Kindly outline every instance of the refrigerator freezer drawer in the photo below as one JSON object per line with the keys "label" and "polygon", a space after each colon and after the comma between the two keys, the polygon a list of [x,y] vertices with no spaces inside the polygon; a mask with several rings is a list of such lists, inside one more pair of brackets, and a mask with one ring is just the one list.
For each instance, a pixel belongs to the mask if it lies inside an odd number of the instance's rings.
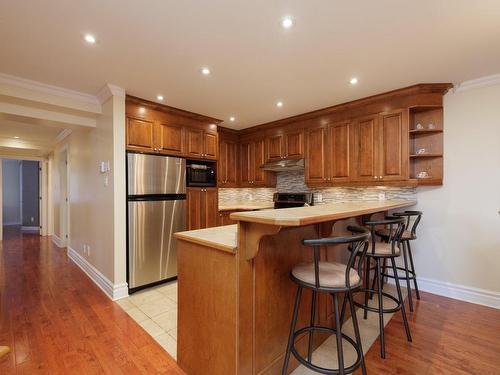
{"label": "refrigerator freezer drawer", "polygon": [[135,288],[173,277],[177,275],[176,251],[176,239],[172,236],[176,232],[186,230],[186,200],[164,200],[162,201],[128,201],[129,228],[128,236],[129,244],[129,288]]}
{"label": "refrigerator freezer drawer", "polygon": [[186,167],[186,163],[185,159],[173,157],[132,153],[127,153],[128,173],[128,195],[178,194],[186,193],[186,179],[185,175]]}

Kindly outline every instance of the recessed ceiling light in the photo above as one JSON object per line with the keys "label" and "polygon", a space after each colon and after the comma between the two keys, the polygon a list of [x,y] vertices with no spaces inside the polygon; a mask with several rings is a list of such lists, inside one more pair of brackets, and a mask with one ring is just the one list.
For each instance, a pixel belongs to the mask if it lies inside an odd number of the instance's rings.
{"label": "recessed ceiling light", "polygon": [[355,77],[354,77],[350,79],[350,84],[353,85],[354,85],[358,83],[358,79]]}
{"label": "recessed ceiling light", "polygon": [[90,44],[94,44],[96,43],[96,39],[93,35],[89,34],[85,34],[84,36],[84,40],[88,43]]}
{"label": "recessed ceiling light", "polygon": [[14,139],[19,139],[21,137],[17,136],[14,136]]}
{"label": "recessed ceiling light", "polygon": [[139,110],[139,111],[141,114],[145,113],[146,109],[144,107],[140,107]]}
{"label": "recessed ceiling light", "polygon": [[294,22],[293,23],[293,19],[289,16],[285,16],[287,17],[284,17],[281,23],[283,28],[288,29],[292,27]]}
{"label": "recessed ceiling light", "polygon": [[211,73],[209,68],[205,67],[204,66],[201,70],[202,74],[205,75],[209,75]]}
{"label": "recessed ceiling light", "polygon": [[283,102],[282,101],[278,101],[276,104],[277,107],[282,107],[283,106]]}
{"label": "recessed ceiling light", "polygon": [[232,122],[236,121],[235,120],[235,117],[231,117],[228,119]]}
{"label": "recessed ceiling light", "polygon": [[164,97],[161,95],[157,95],[157,100],[162,101],[164,100]]}

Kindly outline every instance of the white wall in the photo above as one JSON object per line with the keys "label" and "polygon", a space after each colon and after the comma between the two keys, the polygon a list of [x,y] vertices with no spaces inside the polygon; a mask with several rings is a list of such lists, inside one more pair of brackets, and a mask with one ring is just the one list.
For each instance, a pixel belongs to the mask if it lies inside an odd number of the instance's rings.
{"label": "white wall", "polygon": [[416,265],[423,289],[500,307],[500,125],[500,83],[493,86],[478,88],[447,94],[444,99],[444,122],[445,126],[444,139],[444,185],[439,187],[418,188],[418,209],[424,213],[414,250]]}
{"label": "white wall", "polygon": [[21,225],[21,206],[20,183],[20,161],[14,160],[3,159],[3,166],[2,170],[3,178],[3,225]]}

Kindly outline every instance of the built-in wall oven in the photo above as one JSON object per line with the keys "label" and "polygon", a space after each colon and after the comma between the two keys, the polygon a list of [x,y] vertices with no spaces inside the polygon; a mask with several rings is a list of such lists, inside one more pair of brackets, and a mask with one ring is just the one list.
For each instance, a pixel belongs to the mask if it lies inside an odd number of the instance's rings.
{"label": "built-in wall oven", "polygon": [[194,187],[207,187],[216,186],[217,182],[216,177],[216,170],[214,162],[194,161],[188,160],[186,166],[187,186]]}

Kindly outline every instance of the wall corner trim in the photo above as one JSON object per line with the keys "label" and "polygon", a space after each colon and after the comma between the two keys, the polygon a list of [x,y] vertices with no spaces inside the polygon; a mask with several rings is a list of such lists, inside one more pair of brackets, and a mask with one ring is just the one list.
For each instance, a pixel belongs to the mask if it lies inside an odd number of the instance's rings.
{"label": "wall corner trim", "polygon": [[128,296],[128,283],[114,284],[98,270],[84,258],[72,248],[68,246],[68,257],[91,279],[110,299],[114,301]]}
{"label": "wall corner trim", "polygon": [[475,79],[462,82],[454,85],[454,92],[459,92],[477,88],[500,84],[500,74],[491,75],[482,77]]}
{"label": "wall corner trim", "polygon": [[107,84],[103,87],[102,87],[96,95],[101,105],[109,99],[110,97],[115,96],[125,98],[126,94],[125,90],[122,88],[116,85],[111,84]]}

